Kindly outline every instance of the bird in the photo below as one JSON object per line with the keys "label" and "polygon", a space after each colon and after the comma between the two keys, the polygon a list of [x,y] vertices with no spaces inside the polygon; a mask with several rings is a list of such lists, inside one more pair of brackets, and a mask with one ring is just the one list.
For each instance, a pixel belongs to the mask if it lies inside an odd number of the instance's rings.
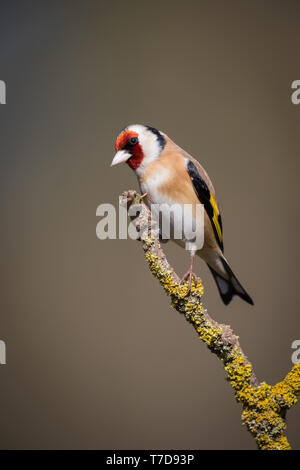
{"label": "bird", "polygon": [[[204,242],[202,248],[197,251],[194,247],[190,251],[190,267],[183,277],[182,282],[188,279],[190,291],[192,279],[198,279],[194,271],[194,259],[196,254],[205,261],[216,283],[220,295],[225,305],[229,304],[234,296],[238,296],[249,304],[254,305],[253,301],[233,272],[224,255],[223,233],[222,220],[213,185],[207,173],[198,161],[175,143],[165,133],[147,125],[135,124],[125,127],[118,135],[115,142],[115,155],[112,161],[111,166],[126,162],[135,173],[145,202],[150,208],[152,204],[165,204],[169,205],[176,204],[191,204],[193,208],[198,204],[202,204],[204,208]],[[182,240],[173,240],[183,246]]]}

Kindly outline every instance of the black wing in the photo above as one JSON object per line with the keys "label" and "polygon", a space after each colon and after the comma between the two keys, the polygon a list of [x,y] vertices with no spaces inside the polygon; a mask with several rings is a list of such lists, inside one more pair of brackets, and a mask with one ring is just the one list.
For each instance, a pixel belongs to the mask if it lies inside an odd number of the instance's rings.
{"label": "black wing", "polygon": [[192,161],[188,160],[186,165],[187,171],[190,177],[193,184],[194,189],[199,200],[203,204],[211,222],[218,244],[223,253],[224,249],[223,243],[222,222],[221,217],[216,201],[203,178],[201,176],[198,170]]}

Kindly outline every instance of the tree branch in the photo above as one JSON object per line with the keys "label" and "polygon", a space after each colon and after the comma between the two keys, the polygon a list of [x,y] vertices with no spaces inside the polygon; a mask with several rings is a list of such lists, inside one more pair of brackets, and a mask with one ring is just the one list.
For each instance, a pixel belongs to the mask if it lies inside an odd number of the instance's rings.
{"label": "tree branch", "polygon": [[202,305],[202,298],[204,290],[201,280],[196,283],[192,281],[191,293],[188,292],[188,283],[180,284],[180,279],[168,262],[159,242],[159,230],[152,220],[150,210],[142,201],[142,197],[131,189],[123,193],[123,204],[129,209],[136,205],[143,209],[137,220],[133,215],[131,218],[139,229],[146,260],[153,275],[158,279],[164,290],[171,299],[171,304],[194,328],[199,337],[207,346],[223,363],[227,379],[234,390],[236,401],[241,403],[243,424],[245,424],[257,443],[259,449],[266,450],[287,450],[291,448],[285,435],[286,425],[285,418],[287,409],[296,404],[300,390],[300,364],[295,364],[284,380],[272,386],[264,382],[259,382],[254,372],[253,367],[241,348],[238,338],[234,333],[229,325],[219,323],[212,319]]}

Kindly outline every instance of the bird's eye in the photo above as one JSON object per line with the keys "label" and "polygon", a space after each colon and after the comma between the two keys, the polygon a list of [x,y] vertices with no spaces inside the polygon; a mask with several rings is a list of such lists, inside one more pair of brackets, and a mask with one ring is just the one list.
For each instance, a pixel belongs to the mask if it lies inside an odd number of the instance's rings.
{"label": "bird's eye", "polygon": [[130,142],[131,145],[136,145],[138,142],[138,138],[136,137],[132,137],[129,142]]}

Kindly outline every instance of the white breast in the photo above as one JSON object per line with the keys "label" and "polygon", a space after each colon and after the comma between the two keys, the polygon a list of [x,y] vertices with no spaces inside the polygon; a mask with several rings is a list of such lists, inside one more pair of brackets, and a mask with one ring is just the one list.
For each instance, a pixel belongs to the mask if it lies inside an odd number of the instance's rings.
{"label": "white breast", "polygon": [[[167,168],[163,167],[154,176],[146,179],[140,183],[140,187],[143,194],[147,193],[151,202],[151,209],[154,217],[160,221],[160,226],[162,234],[164,238],[171,238],[185,242],[194,238],[196,226],[196,221],[193,215],[193,210],[192,205],[186,205],[180,204],[175,200],[163,193],[160,189],[166,180],[170,177],[170,173]],[[204,237],[204,212],[201,206],[201,220],[197,227],[197,244],[193,243],[187,245],[187,249],[195,251],[202,248]],[[203,237],[201,234],[203,231]]]}
{"label": "white breast", "polygon": [[140,187],[143,194],[147,193],[151,199],[153,203],[158,204],[166,202],[163,200],[165,196],[159,191],[159,188],[167,181],[170,176],[170,172],[166,167],[161,167],[160,171],[156,172],[155,176],[150,177],[140,182]]}

